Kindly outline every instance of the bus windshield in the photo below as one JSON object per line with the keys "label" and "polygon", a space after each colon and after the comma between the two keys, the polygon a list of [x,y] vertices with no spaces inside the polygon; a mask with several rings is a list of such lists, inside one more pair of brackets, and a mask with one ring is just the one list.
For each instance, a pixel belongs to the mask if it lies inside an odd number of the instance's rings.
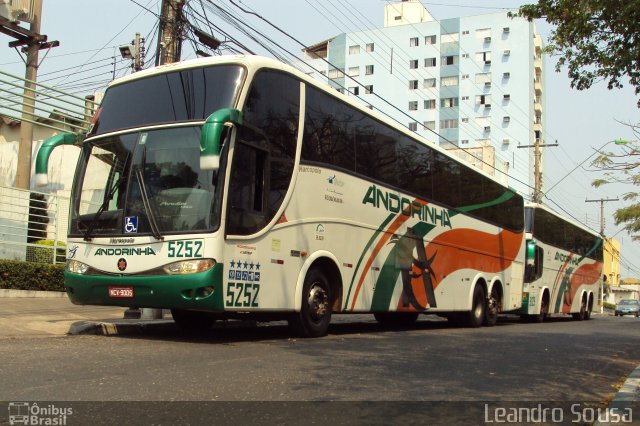
{"label": "bus windshield", "polygon": [[244,68],[238,65],[219,65],[200,68],[194,68],[154,75],[112,86],[106,92],[89,137],[118,130],[152,125],[191,121],[203,121],[216,110],[234,105],[245,74]]}
{"label": "bus windshield", "polygon": [[91,140],[84,145],[74,187],[70,232],[90,240],[91,236],[153,234],[158,237],[168,233],[213,231],[219,226],[219,190],[218,173],[200,170],[199,163],[201,126],[188,126],[135,132]]}

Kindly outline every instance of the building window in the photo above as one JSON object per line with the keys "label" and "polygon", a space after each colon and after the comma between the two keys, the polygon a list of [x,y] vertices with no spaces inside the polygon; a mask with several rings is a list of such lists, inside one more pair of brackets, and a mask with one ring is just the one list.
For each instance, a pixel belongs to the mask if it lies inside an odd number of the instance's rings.
{"label": "building window", "polygon": [[374,43],[370,43],[366,44],[365,50],[369,53],[374,52]]}
{"label": "building window", "polygon": [[409,64],[410,69],[417,69],[418,67],[418,60],[411,60],[410,59]]}
{"label": "building window", "polygon": [[350,67],[348,71],[348,75],[354,77],[356,77],[360,75],[360,67]]}
{"label": "building window", "polygon": [[423,124],[424,129],[427,130],[425,129],[435,130],[435,121],[425,121]]}
{"label": "building window", "polygon": [[409,89],[412,90],[418,89],[418,80],[410,80],[409,83]]}
{"label": "building window", "polygon": [[408,126],[410,131],[417,131],[417,123],[415,122],[410,122]]}
{"label": "building window", "polygon": [[411,111],[416,111],[418,108],[418,102],[416,101],[410,101],[409,104],[409,108],[407,108]]}
{"label": "building window", "polygon": [[452,98],[442,98],[441,101],[441,107],[444,108],[449,108],[454,107],[459,105],[457,96]]}
{"label": "building window", "polygon": [[490,95],[486,94],[488,95],[480,95],[476,96],[476,105],[490,105],[491,103],[491,99]]}
{"label": "building window", "polygon": [[462,35],[468,35],[469,33],[469,31],[467,30],[463,30],[462,33]]}
{"label": "building window", "polygon": [[446,119],[440,121],[440,128],[443,129],[454,128],[458,128],[458,119]]}
{"label": "building window", "polygon": [[448,56],[444,56],[441,58],[442,64],[442,66],[454,65],[458,63],[458,56],[454,55],[450,55]]}
{"label": "building window", "polygon": [[480,62],[484,62],[488,66],[491,62],[491,52],[489,51],[482,51],[484,52],[480,52],[476,53],[476,61]]}
{"label": "building window", "polygon": [[469,58],[469,54],[467,53],[463,53],[462,56],[464,58]]}
{"label": "building window", "polygon": [[436,44],[436,35],[428,35],[430,36],[425,36],[425,45],[431,45]]}
{"label": "building window", "polygon": [[469,96],[462,96],[461,100],[462,98],[463,102],[465,100],[469,100]]}
{"label": "building window", "polygon": [[429,79],[424,79],[423,84],[423,88],[432,88],[436,86],[436,79],[434,78],[427,78]]}
{"label": "building window", "polygon": [[424,109],[435,109],[436,107],[436,100],[434,99],[427,99],[429,100],[424,100]]}
{"label": "building window", "polygon": [[424,66],[427,67],[435,67],[436,65],[436,59],[435,57],[433,58],[425,58],[424,62]]}
{"label": "building window", "polygon": [[365,75],[370,75],[374,74],[374,65],[366,65],[365,70]]}
{"label": "building window", "polygon": [[366,85],[364,86],[365,90],[365,94],[369,94],[373,93],[373,85]]}
{"label": "building window", "polygon": [[441,85],[441,87],[445,87],[456,86],[459,84],[459,80],[458,76],[450,76],[446,77],[441,77],[440,81]]}
{"label": "building window", "polygon": [[357,96],[359,95],[359,87],[357,86],[353,87],[350,87],[349,90],[350,93]]}
{"label": "building window", "polygon": [[461,144],[468,144],[469,142],[469,140],[461,140]]}
{"label": "building window", "polygon": [[413,37],[411,38],[410,39],[410,47],[415,47],[419,45],[419,41],[418,37]]}
{"label": "building window", "polygon": [[469,74],[462,74],[461,79],[463,79],[464,80],[469,78]]}
{"label": "building window", "polygon": [[460,120],[464,123],[468,123],[469,122],[469,118],[463,118]]}
{"label": "building window", "polygon": [[358,45],[353,45],[349,47],[349,53],[350,55],[359,54],[360,52],[360,46]]}
{"label": "building window", "polygon": [[491,81],[491,73],[476,73],[475,78],[475,82],[478,84],[483,84],[490,83]]}
{"label": "building window", "polygon": [[337,69],[334,68],[334,69],[329,70],[329,78],[331,79],[335,79],[339,78],[344,77],[344,71]]}

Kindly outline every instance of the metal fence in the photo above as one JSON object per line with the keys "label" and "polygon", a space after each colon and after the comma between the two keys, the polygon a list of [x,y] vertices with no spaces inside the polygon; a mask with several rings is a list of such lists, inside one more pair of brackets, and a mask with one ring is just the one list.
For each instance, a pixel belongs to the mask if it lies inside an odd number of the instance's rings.
{"label": "metal fence", "polygon": [[64,263],[66,256],[66,241],[68,222],[69,198],[57,195],[0,186],[0,258],[45,263]]}

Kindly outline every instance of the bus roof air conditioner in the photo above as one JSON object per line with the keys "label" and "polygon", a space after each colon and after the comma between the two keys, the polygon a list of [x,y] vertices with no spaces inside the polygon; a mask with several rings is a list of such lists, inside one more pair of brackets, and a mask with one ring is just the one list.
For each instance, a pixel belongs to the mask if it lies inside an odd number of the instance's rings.
{"label": "bus roof air conditioner", "polygon": [[208,117],[203,127],[200,142],[200,166],[201,170],[218,170],[220,162],[220,152],[222,145],[221,139],[225,127],[232,127],[242,124],[242,115],[241,111],[231,108],[224,108],[216,111]]}

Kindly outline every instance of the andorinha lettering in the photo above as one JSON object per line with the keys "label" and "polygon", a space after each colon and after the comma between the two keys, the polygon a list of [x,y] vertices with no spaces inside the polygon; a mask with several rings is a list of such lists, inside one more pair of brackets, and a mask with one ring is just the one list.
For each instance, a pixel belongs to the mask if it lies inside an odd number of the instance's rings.
{"label": "andorinha lettering", "polygon": [[571,264],[577,266],[579,265],[579,259],[576,255],[570,258],[570,255],[566,255],[559,252],[556,252],[555,259],[556,261],[567,262],[567,261]]}
{"label": "andorinha lettering", "polygon": [[155,251],[150,247],[145,247],[139,248],[129,247],[127,248],[100,248],[96,249],[95,256],[113,256],[136,255],[156,255]]}
{"label": "andorinha lettering", "polygon": [[375,185],[371,185],[368,189],[362,202],[364,204],[371,204],[377,208],[383,208],[392,213],[401,213],[406,216],[412,217],[416,217],[421,221],[452,228],[448,211],[447,210],[423,204],[417,201],[412,201],[406,197],[401,197],[397,194],[380,190]]}

